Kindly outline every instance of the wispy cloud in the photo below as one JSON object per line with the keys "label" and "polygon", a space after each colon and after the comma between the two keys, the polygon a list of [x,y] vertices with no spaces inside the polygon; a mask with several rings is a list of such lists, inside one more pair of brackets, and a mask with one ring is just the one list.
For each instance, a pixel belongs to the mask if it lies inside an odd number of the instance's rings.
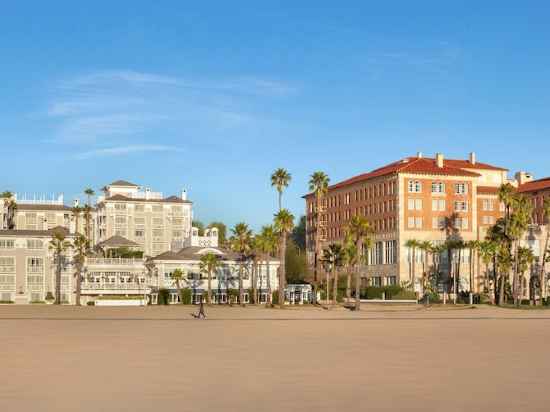
{"label": "wispy cloud", "polygon": [[184,149],[177,147],[161,145],[129,145],[127,146],[123,146],[104,148],[92,150],[77,154],[75,158],[84,159],[95,157],[114,156],[121,156],[134,153],[155,152],[182,152]]}
{"label": "wispy cloud", "polygon": [[101,153],[101,147],[108,145],[125,145],[145,141],[161,129],[169,129],[173,134],[173,140],[182,136],[199,139],[231,130],[242,131],[263,121],[262,114],[257,112],[257,107],[276,103],[296,93],[297,89],[293,86],[277,80],[248,76],[212,79],[183,77],[124,70],[92,72],[59,81],[52,88],[46,114],[54,128],[54,134],[50,140],[60,144],[87,145],[88,153]]}

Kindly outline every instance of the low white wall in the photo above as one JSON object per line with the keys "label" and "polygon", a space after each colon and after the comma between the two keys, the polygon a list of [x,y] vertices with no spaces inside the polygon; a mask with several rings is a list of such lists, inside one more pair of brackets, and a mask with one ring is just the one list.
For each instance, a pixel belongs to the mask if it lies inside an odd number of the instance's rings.
{"label": "low white wall", "polygon": [[132,299],[126,300],[120,300],[114,299],[112,300],[96,300],[95,302],[95,306],[138,306],[145,305],[145,301],[143,300]]}

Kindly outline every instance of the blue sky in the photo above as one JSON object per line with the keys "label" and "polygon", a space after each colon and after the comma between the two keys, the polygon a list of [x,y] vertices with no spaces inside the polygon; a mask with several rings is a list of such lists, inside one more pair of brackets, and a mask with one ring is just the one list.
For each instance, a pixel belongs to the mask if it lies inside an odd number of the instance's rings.
{"label": "blue sky", "polygon": [[315,170],[324,170],[335,182],[419,151],[429,154],[440,151],[451,157],[465,158],[470,150],[477,151],[479,160],[533,172],[538,177],[550,175],[548,156],[550,149],[550,3],[542,1],[380,2],[356,1],[251,1],[217,2],[145,1],[43,2],[21,1],[3,3],[0,18],[0,135],[3,171],[0,188],[23,192],[64,192],[67,199],[75,198],[87,185],[96,188],[120,178],[143,184],[170,195],[186,187],[195,205],[195,215],[206,222],[218,218],[229,224],[244,220],[256,228],[271,220],[277,197],[269,185],[269,174],[277,167],[286,167],[294,177],[283,201],[297,216],[303,213],[308,176]]}

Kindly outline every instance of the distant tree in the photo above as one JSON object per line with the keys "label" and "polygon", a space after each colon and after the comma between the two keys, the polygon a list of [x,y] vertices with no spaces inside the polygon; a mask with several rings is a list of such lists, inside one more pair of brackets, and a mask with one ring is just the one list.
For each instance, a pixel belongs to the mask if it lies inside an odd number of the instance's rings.
{"label": "distant tree", "polygon": [[199,236],[204,236],[204,232],[205,228],[204,224],[201,221],[195,220],[192,221],[192,226],[198,228],[198,232]]}
{"label": "distant tree", "polygon": [[208,228],[217,228],[218,232],[218,240],[220,247],[221,247],[225,246],[227,237],[227,227],[223,222],[217,221],[216,221],[209,223]]}
{"label": "distant tree", "polygon": [[288,186],[291,180],[291,175],[286,169],[282,168],[278,168],[272,173],[271,178],[271,186],[276,188],[278,195],[278,201],[279,211],[282,210],[282,196],[283,192]]}
{"label": "distant tree", "polygon": [[306,245],[306,217],[304,215],[300,217],[297,227],[296,225],[292,232],[291,237],[294,243],[301,251],[305,251]]}
{"label": "distant tree", "polygon": [[284,306],[286,282],[286,253],[288,236],[291,232],[294,226],[294,216],[286,209],[282,209],[275,215],[274,222],[275,231],[279,234],[279,251],[280,255],[279,278],[279,304],[282,309]]}
{"label": "distant tree", "polygon": [[80,307],[81,303],[81,294],[82,276],[85,267],[87,254],[90,249],[89,242],[85,236],[81,234],[77,234],[72,244],[72,248],[74,249],[73,259],[75,268],[76,270],[75,274],[76,282],[76,300],[75,304]]}
{"label": "distant tree", "polygon": [[308,273],[307,257],[306,257],[305,253],[302,253],[291,237],[288,241],[286,253],[286,276],[288,283],[293,284],[301,284],[305,283]]}
{"label": "distant tree", "polygon": [[180,297],[180,303],[183,304],[184,302],[182,291],[181,282],[183,281],[184,277],[184,273],[181,269],[177,268],[170,275],[171,279],[175,281],[177,290],[178,290],[178,294]]}
{"label": "distant tree", "polygon": [[251,249],[252,236],[252,232],[246,223],[243,222],[236,224],[232,231],[232,236],[230,240],[231,249],[239,255],[239,266],[238,270],[239,284],[239,303],[243,306],[245,305],[244,300],[243,275],[245,265]]}
{"label": "distant tree", "polygon": [[54,261],[56,265],[55,274],[55,304],[61,304],[61,275],[65,261],[65,254],[72,246],[71,242],[68,241],[63,231],[59,230],[55,230],[53,234],[52,238],[49,243],[49,248],[53,253],[54,257]]}
{"label": "distant tree", "polygon": [[3,205],[4,209],[3,219],[5,220],[2,223],[3,228],[7,230],[11,230],[15,229],[15,213],[17,209],[17,204],[11,191],[5,191],[0,194],[0,198],[4,199]]}
{"label": "distant tree", "polygon": [[212,300],[212,290],[211,283],[213,274],[215,273],[220,265],[219,257],[212,253],[208,253],[201,256],[200,263],[200,268],[201,272],[206,273],[208,278],[207,287],[207,304],[211,306]]}

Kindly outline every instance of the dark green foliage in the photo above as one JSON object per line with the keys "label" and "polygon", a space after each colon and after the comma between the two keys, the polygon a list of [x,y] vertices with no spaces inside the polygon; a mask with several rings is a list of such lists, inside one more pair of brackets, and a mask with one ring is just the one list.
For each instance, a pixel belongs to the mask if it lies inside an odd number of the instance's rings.
{"label": "dark green foliage", "polygon": [[272,302],[274,303],[278,302],[279,296],[279,292],[277,291],[273,291],[272,294]]}
{"label": "dark green foliage", "polygon": [[416,296],[414,292],[406,290],[396,285],[391,286],[375,287],[369,287],[361,289],[360,295],[362,299],[382,299],[384,292],[385,294],[385,300],[407,300],[416,299]]}
{"label": "dark green foliage", "polygon": [[289,239],[285,255],[286,257],[286,274],[287,284],[304,284],[308,273],[308,266],[305,251],[301,251],[296,245],[292,239]]}
{"label": "dark green foliage", "polygon": [[301,251],[305,251],[306,245],[306,216],[301,216],[298,224],[294,228],[291,235],[291,238],[294,243]]}
{"label": "dark green foliage", "polygon": [[46,294],[45,300],[48,301],[54,301],[55,299],[55,298],[52,292],[50,291],[49,290]]}
{"label": "dark green foliage", "polygon": [[210,228],[214,227],[218,229],[218,241],[220,246],[224,246],[226,242],[227,236],[227,228],[225,224],[221,222],[217,221],[213,222],[212,222],[207,226]]}
{"label": "dark green foliage", "polygon": [[168,289],[159,289],[158,294],[157,304],[160,305],[168,305],[169,303],[169,295],[170,293]]}
{"label": "dark green foliage", "polygon": [[120,247],[122,248],[109,249],[106,254],[107,254],[107,257],[114,258],[122,258],[129,259],[134,258],[138,259],[143,258],[143,252],[141,251],[137,251],[124,247]]}
{"label": "dark green foliage", "polygon": [[183,288],[182,290],[181,288],[180,300],[181,298],[181,303],[185,305],[188,305],[192,303],[192,293],[191,289],[187,288]]}
{"label": "dark green foliage", "polygon": [[199,236],[204,236],[204,232],[205,228],[204,224],[201,221],[195,220],[192,221],[192,226],[197,228]]}

